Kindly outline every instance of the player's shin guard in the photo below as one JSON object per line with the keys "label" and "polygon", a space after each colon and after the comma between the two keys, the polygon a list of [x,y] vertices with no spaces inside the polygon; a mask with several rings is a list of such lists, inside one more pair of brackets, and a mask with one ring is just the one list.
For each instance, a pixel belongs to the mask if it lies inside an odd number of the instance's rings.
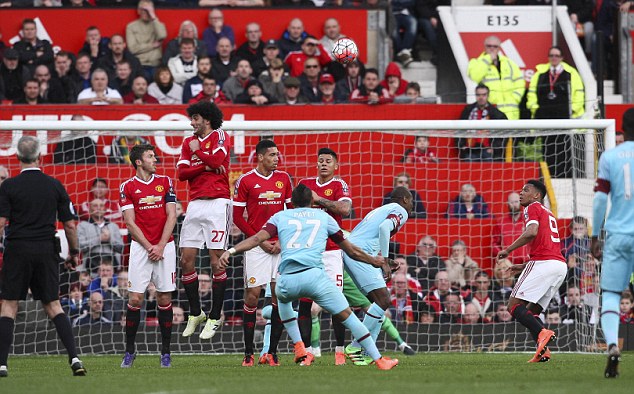
{"label": "player's shin guard", "polygon": [[[291,338],[294,344],[303,340],[303,335],[300,334],[300,330],[295,313],[292,307],[291,303],[286,303],[278,302],[279,318],[280,316],[281,321],[286,329],[288,334]],[[309,308],[308,308],[310,313],[310,306]]]}
{"label": "player's shin guard", "polygon": [[243,308],[243,327],[245,350],[245,354],[254,354],[254,338],[257,306],[250,306],[244,303]]}
{"label": "player's shin guard", "polygon": [[221,316],[227,282],[227,275],[225,270],[219,273],[213,274],[212,281],[212,310],[209,315],[209,318],[213,320],[219,320]]}
{"label": "player's shin guard", "polygon": [[181,279],[188,301],[190,308],[190,314],[194,316],[199,316],[201,312],[201,308],[200,297],[198,292],[199,288],[199,284],[197,272],[194,271],[189,273],[183,273]]}
{"label": "player's shin guard", "polygon": [[58,336],[62,342],[67,351],[68,354],[69,364],[72,359],[77,357],[77,353],[75,341],[74,336],[69,319],[65,313],[60,313],[52,319],[56,329]]}
{"label": "player's shin guard", "polygon": [[158,308],[158,318],[160,327],[161,337],[162,341],[161,354],[170,354],[171,338],[172,331],[173,311],[172,304],[171,302],[167,305],[163,306],[159,305]]}
{"label": "player's shin guard", "polygon": [[345,343],[345,327],[341,321],[340,320],[333,316],[332,319],[332,324],[335,338],[336,342],[336,346],[344,347]]}
{"label": "player's shin guard", "polygon": [[384,320],[381,326],[381,329],[391,338],[399,345],[404,342],[398,331],[394,325],[393,324],[390,318],[384,316]]}
{"label": "player's shin guard", "polygon": [[135,352],[135,342],[136,336],[140,322],[140,307],[131,306],[130,304],[127,305],[126,324],[125,330],[126,340],[126,352],[132,354]]}
{"label": "player's shin guard", "polygon": [[271,325],[271,333],[270,338],[269,353],[273,354],[277,353],[278,344],[282,334],[284,326],[281,321],[277,304],[272,304]]}
{"label": "player's shin guard", "polygon": [[0,317],[0,365],[7,365],[8,356],[11,346],[13,342],[15,321],[14,319],[7,317]]}
{"label": "player's shin guard", "polygon": [[316,315],[318,316],[312,316],[311,340],[310,344],[312,348],[316,348],[320,347],[320,315]]}
{"label": "player's shin guard", "polygon": [[351,314],[342,324],[351,331],[352,335],[356,340],[365,350],[372,359],[375,360],[379,359],[381,356],[376,346],[375,342],[372,338],[370,333],[364,324],[358,319],[356,315]]}
{"label": "player's shin guard", "polygon": [[364,318],[363,323],[366,327],[372,336],[374,342],[378,337],[385,313],[385,311],[374,302],[368,309]]}
{"label": "player's shin guard", "polygon": [[614,344],[618,344],[618,331],[620,319],[619,311],[620,309],[620,294],[604,290],[602,294],[601,324],[601,328],[604,334],[604,336],[608,345]]}
{"label": "player's shin guard", "polygon": [[[297,318],[302,340],[306,346],[310,346],[311,341],[312,329],[312,321],[311,308],[313,303],[311,299],[302,298],[299,302],[298,318]],[[283,321],[287,320],[282,316],[282,309],[280,303],[280,317]]]}
{"label": "player's shin guard", "polygon": [[534,340],[536,341],[543,326],[535,317],[523,304],[517,304],[512,307],[510,311],[512,316],[525,327],[528,328]]}

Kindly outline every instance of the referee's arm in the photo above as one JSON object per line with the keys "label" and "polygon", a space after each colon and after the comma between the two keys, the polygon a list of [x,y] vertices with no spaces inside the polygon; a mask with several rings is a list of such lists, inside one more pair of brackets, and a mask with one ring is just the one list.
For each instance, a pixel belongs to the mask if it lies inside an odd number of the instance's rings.
{"label": "referee's arm", "polygon": [[[63,222],[63,226],[69,249],[69,255],[66,261],[66,263],[74,268],[79,264],[79,246],[77,230],[76,224],[74,219]],[[7,220],[4,218],[0,218],[0,225],[2,222],[2,220]]]}
{"label": "referee's arm", "polygon": [[4,234],[4,230],[7,222],[7,218],[3,217],[0,217],[0,237],[1,239]]}

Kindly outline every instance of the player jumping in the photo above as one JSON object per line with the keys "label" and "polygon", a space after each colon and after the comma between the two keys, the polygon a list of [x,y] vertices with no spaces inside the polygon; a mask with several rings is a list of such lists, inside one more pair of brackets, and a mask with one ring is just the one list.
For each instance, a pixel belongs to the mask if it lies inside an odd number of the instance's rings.
{"label": "player jumping", "polygon": [[[182,335],[187,338],[192,335],[199,324],[207,321],[200,335],[200,339],[210,339],[222,325],[221,314],[227,278],[225,269],[218,266],[218,259],[227,245],[229,227],[231,223],[231,207],[229,181],[228,177],[230,142],[229,136],[221,129],[223,118],[222,112],[214,103],[200,102],[186,108],[195,134],[184,139],[181,149],[181,155],[177,164],[178,176],[179,181],[189,181],[189,202],[187,213],[182,226],[179,243],[181,254],[182,281],[190,307],[187,325]],[[212,281],[212,308],[208,318],[201,309],[201,304],[198,292],[199,285],[195,262],[198,252],[205,244],[209,251],[213,276]]]}
{"label": "player jumping", "polygon": [[132,238],[129,263],[129,296],[126,319],[126,349],[121,368],[128,368],[132,366],[135,358],[135,340],[140,321],[140,310],[150,281],[157,287],[158,317],[162,341],[160,367],[171,367],[170,345],[171,341],[173,312],[170,294],[175,290],[176,252],[172,234],[176,221],[176,198],[170,177],[155,175],[157,159],[152,145],[135,145],[130,152],[130,160],[136,171],[136,176],[122,183],[120,187],[120,205],[127,228]]}
{"label": "player jumping", "polygon": [[562,284],[567,274],[567,264],[561,252],[560,240],[557,222],[551,211],[542,204],[547,192],[546,186],[538,180],[529,180],[523,187],[520,193],[520,203],[524,208],[525,230],[512,244],[498,253],[497,258],[498,263],[508,257],[511,252],[527,244],[530,260],[526,263],[513,265],[507,269],[514,273],[522,271],[521,275],[511,293],[508,305],[508,310],[514,318],[529,330],[537,345],[536,353],[529,362],[547,362],[550,358],[550,351],[547,346],[549,342],[556,340],[556,336],[554,332],[545,328],[537,316],[545,309]]}

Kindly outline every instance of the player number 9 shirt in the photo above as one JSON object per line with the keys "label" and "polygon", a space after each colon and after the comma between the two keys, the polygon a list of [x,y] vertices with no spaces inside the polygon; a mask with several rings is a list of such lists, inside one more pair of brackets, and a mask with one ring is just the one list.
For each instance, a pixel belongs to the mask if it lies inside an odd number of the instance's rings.
{"label": "player number 9 shirt", "polygon": [[[174,192],[171,179],[169,177],[158,175],[153,175],[147,183],[136,176],[121,184],[120,189],[120,204],[122,212],[129,209],[134,209],[135,217],[135,221],[148,241],[154,245],[159,244],[167,218],[166,203],[176,203],[176,196]],[[169,241],[174,240],[171,236]]]}
{"label": "player number 9 shirt", "polygon": [[557,260],[566,262],[561,252],[561,245],[557,222],[551,211],[538,202],[534,202],[524,208],[524,216],[525,228],[534,223],[538,224],[538,232],[536,236],[528,245],[529,258],[536,261],[551,260]]}

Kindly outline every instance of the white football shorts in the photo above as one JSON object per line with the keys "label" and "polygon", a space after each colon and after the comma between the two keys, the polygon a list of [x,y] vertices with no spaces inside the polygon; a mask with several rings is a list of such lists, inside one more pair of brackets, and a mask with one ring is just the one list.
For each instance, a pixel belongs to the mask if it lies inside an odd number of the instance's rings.
{"label": "white football shorts", "polygon": [[336,286],[339,290],[343,292],[343,255],[341,250],[331,250],[329,251],[325,251],[322,255],[322,260],[324,264],[326,274]]}
{"label": "white football shorts", "polygon": [[543,260],[541,261],[529,261],[527,265],[522,272],[512,291],[511,296],[520,299],[539,305],[545,310],[565,279],[568,268],[566,263],[558,260]]}
{"label": "white football shorts", "polygon": [[231,200],[223,198],[208,200],[195,200],[189,203],[181,230],[179,242],[179,247],[197,248],[202,249],[206,243],[207,249],[220,250],[226,250],[228,241],[228,236],[232,219],[231,214],[232,207]]}
{"label": "white football shorts", "polygon": [[131,292],[144,294],[150,282],[154,282],[157,292],[173,292],[176,288],[176,256],[175,243],[172,241],[165,246],[163,260],[155,261],[150,260],[146,249],[136,241],[132,241],[130,249],[129,267],[128,268],[129,291]]}
{"label": "white football shorts", "polygon": [[261,247],[258,246],[244,253],[244,279],[245,287],[250,288],[265,285],[276,280],[278,266],[281,260],[281,254],[273,255],[265,252]]}

